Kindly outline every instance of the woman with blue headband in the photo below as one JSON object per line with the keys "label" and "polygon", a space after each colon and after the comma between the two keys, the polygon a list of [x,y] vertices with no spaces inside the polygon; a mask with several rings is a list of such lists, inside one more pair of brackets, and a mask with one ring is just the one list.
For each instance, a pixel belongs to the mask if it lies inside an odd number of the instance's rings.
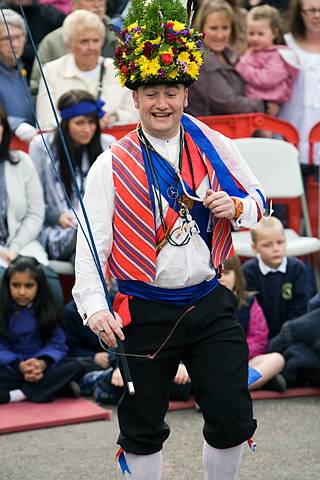
{"label": "woman with blue headband", "polygon": [[[78,201],[71,178],[66,156],[59,133],[57,129],[44,135],[46,143],[51,154],[56,170],[54,168],[41,136],[36,137],[30,145],[29,153],[37,168],[40,177],[44,192],[46,209],[44,226],[40,236],[40,240],[51,259],[68,260],[73,256],[75,248],[77,221],[67,201],[64,189],[70,198],[74,209],[78,210]],[[96,100],[90,93],[80,90],[71,90],[61,96],[58,102],[58,108],[60,112],[61,120],[60,124],[75,172],[79,189],[83,196],[87,172],[99,154],[106,150],[115,139],[111,135],[101,134],[99,119],[103,117],[105,113],[103,109],[104,102],[100,99]],[[57,171],[63,183],[64,190],[58,179]]]}

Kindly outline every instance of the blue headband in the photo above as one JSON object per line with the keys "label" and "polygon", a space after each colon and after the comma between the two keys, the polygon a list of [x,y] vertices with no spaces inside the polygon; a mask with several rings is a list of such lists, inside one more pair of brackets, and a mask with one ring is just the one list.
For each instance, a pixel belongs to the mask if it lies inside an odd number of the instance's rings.
{"label": "blue headband", "polygon": [[98,118],[102,118],[106,113],[103,109],[105,102],[99,98],[94,101],[83,101],[75,104],[69,107],[61,109],[60,113],[62,120],[67,120],[77,116],[86,115],[92,113],[97,113]]}

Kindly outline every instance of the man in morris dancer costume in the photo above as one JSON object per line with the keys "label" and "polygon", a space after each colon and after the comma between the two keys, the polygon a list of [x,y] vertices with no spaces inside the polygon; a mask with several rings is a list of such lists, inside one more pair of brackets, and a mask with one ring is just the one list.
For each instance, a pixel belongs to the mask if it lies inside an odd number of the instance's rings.
{"label": "man in morris dancer costume", "polygon": [[229,480],[234,478],[240,463],[242,444],[253,435],[256,428],[248,387],[248,351],[245,336],[234,314],[236,299],[230,291],[219,284],[219,272],[224,259],[233,254],[231,228],[254,227],[264,211],[264,197],[260,186],[231,140],[212,130],[196,119],[182,114],[188,99],[187,86],[197,79],[202,60],[200,51],[202,35],[187,27],[187,15],[179,0],[133,0],[115,57],[121,83],[132,89],[135,106],[139,110],[141,121],[137,128],[116,143],[99,157],[89,172],[84,201],[102,265],[118,280],[120,295],[116,302],[118,314],[115,319],[108,310],[100,281],[82,233],[78,233],[76,261],[76,282],[73,292],[79,311],[87,325],[111,347],[116,347],[116,335],[123,341],[128,358],[136,392],[133,396],[125,393],[118,407],[120,431],[118,442],[130,473],[124,473],[132,480],[157,480],[161,478],[162,461],[161,450],[170,430],[164,419],[167,410],[169,386],[175,376],[180,360],[186,365],[204,420],[204,436],[203,459],[206,480]]}

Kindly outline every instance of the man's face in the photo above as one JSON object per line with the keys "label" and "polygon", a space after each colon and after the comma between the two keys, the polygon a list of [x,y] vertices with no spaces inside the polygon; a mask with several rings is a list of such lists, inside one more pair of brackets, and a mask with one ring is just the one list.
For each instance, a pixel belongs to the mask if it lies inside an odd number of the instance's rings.
{"label": "man's face", "polygon": [[145,131],[156,138],[165,139],[173,138],[178,133],[183,109],[187,106],[188,90],[181,84],[175,85],[167,85],[145,86],[140,87],[133,93],[133,97],[135,106],[139,111],[142,125]]}
{"label": "man's face", "polygon": [[284,233],[281,227],[275,226],[271,228],[266,228],[260,231],[259,230],[257,241],[252,246],[254,251],[260,254],[262,260],[265,264],[271,268],[278,268],[282,262],[285,255],[286,246]]}

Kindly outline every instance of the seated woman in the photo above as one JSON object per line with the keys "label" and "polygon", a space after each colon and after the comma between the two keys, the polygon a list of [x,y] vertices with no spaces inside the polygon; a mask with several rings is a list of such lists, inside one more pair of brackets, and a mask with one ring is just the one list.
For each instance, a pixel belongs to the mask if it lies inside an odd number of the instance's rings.
{"label": "seated woman", "polygon": [[195,20],[195,25],[198,30],[205,33],[204,42],[205,54],[204,61],[200,68],[200,78],[189,89],[189,105],[185,111],[195,116],[219,115],[258,112],[265,112],[264,102],[259,99],[245,97],[245,84],[234,67],[238,59],[236,52],[229,46],[236,41],[235,21],[233,9],[228,3],[222,0],[217,0],[213,2],[204,2],[201,6]]}
{"label": "seated woman", "polygon": [[264,385],[267,389],[282,391],[286,390],[286,382],[284,378],[280,373],[284,367],[285,363],[283,356],[279,353],[267,353],[268,349],[268,339],[269,331],[263,311],[254,295],[245,291],[245,281],[239,257],[235,256],[224,262],[224,271],[220,280],[221,284],[232,291],[235,295],[238,301],[238,307],[236,314],[246,334],[249,350],[249,365],[257,370],[263,376],[257,381],[251,385],[248,389],[253,390],[260,388]]}
{"label": "seated woman", "polygon": [[37,239],[42,227],[44,216],[44,204],[42,187],[35,166],[27,154],[21,151],[13,151],[9,149],[12,133],[10,129],[6,112],[0,104],[0,279],[8,265],[18,254],[34,256],[42,264],[56,300],[60,309],[63,303],[62,292],[58,277],[48,265],[47,254]]}
{"label": "seated woman", "polygon": [[[133,104],[132,93],[126,88],[122,88],[115,73],[112,58],[102,58],[100,54],[105,35],[105,26],[97,15],[87,10],[77,10],[67,16],[63,24],[63,35],[65,43],[68,47],[69,53],[58,59],[47,63],[43,69],[55,107],[60,96],[71,89],[82,89],[90,93],[96,98],[100,98],[106,102],[106,113],[99,123],[102,129],[115,125],[135,122],[139,119]],[[40,82],[37,100],[37,115],[41,129],[51,129],[56,126],[43,80]]]}
{"label": "seated woman", "polygon": [[[26,89],[29,89],[28,84],[25,77],[26,73],[19,61],[23,53],[26,40],[26,31],[23,19],[19,14],[12,10],[8,9],[3,9],[0,18],[0,104],[5,108],[8,115],[10,126],[15,135],[24,141],[28,142],[38,133],[34,125],[34,119],[32,109],[26,94]],[[14,53],[10,42],[11,37]],[[9,30],[10,38],[8,34],[7,25]]]}
{"label": "seated woman", "polygon": [[[73,256],[75,249],[77,221],[67,201],[64,190],[61,185],[56,173],[58,172],[66,192],[70,198],[73,208],[77,211],[79,204],[75,189],[72,184],[71,175],[62,142],[58,130],[44,134],[45,141],[55,165],[53,165],[41,135],[37,136],[30,144],[29,153],[37,168],[43,188],[46,208],[44,226],[40,235],[41,242],[51,259],[68,260]],[[102,100],[95,100],[91,94],[82,90],[71,90],[62,95],[58,102],[58,108],[62,119],[60,124],[76,175],[78,187],[82,196],[84,192],[86,176],[90,167],[99,155],[115,140],[113,136],[101,134],[99,123],[99,119],[104,116],[103,104]]]}

